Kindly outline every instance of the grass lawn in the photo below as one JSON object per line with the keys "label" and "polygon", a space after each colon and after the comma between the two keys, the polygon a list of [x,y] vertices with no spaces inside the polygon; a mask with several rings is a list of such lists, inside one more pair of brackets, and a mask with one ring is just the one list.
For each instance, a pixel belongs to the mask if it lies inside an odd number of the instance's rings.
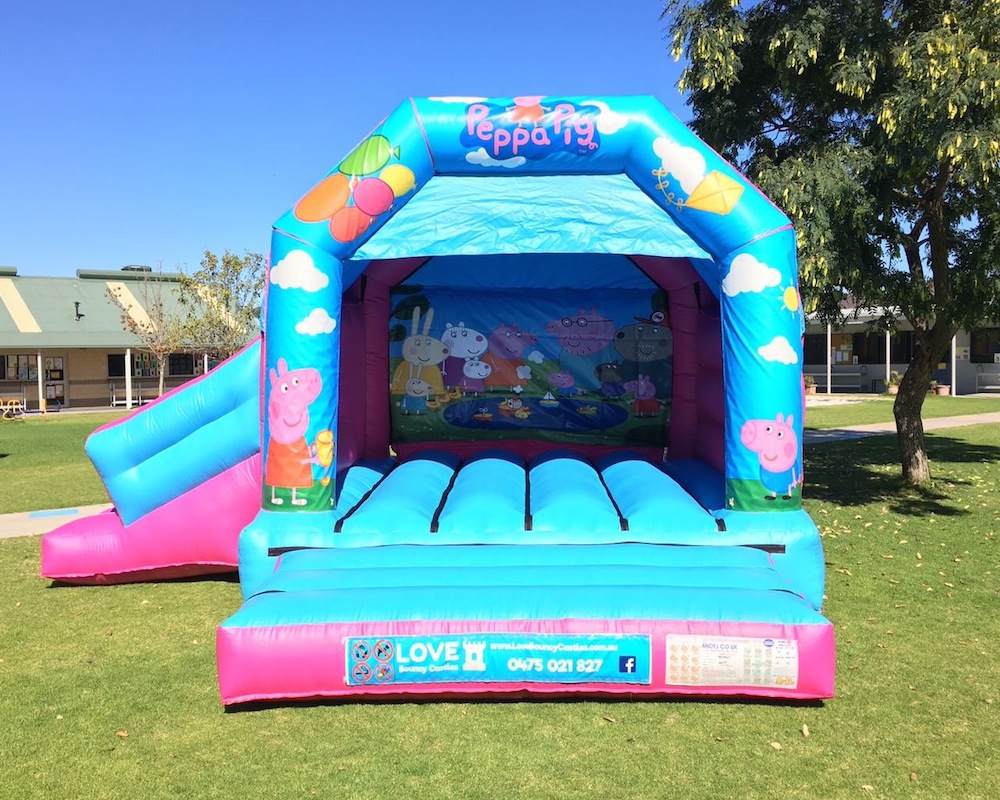
{"label": "grass lawn", "polygon": [[29,416],[22,420],[0,422],[0,514],[55,508],[63,508],[108,502],[108,497],[101,481],[84,451],[85,440],[94,429],[122,416],[128,412],[115,412],[50,414],[43,416]]}
{"label": "grass lawn", "polygon": [[[807,428],[825,429],[893,421],[893,408],[894,397],[887,395],[874,395],[861,401],[824,405],[811,405],[806,409],[805,422]],[[922,414],[924,419],[1000,412],[1000,397],[970,396],[944,396],[928,395],[923,405]]]}
{"label": "grass lawn", "polygon": [[806,506],[823,531],[828,565],[826,613],[836,625],[838,639],[837,698],[813,705],[697,701],[302,705],[224,714],[216,693],[214,630],[241,603],[237,584],[223,580],[98,587],[53,587],[39,577],[38,539],[0,539],[0,789],[4,798],[228,797],[536,798],[991,798],[1000,797],[1000,760],[996,747],[1000,707],[1000,643],[996,632],[1000,590],[1000,426],[976,426],[927,436],[936,477],[934,488],[922,493],[900,488],[893,436],[817,445],[806,448]]}

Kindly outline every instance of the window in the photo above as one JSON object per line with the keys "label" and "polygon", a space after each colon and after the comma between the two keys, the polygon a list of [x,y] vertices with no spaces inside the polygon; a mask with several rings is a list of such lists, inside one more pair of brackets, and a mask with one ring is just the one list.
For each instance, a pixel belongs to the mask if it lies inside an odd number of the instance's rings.
{"label": "window", "polygon": [[972,332],[971,336],[970,359],[972,363],[998,363],[996,358],[1000,351],[1000,328],[990,328]]}
{"label": "window", "polygon": [[853,351],[858,360],[858,364],[884,364],[885,358],[885,334],[881,332],[871,331],[853,335]]}
{"label": "window", "polygon": [[914,351],[915,339],[915,333],[912,331],[898,331],[893,333],[890,339],[890,361],[893,363],[909,363],[912,359]]}
{"label": "window", "polygon": [[125,358],[124,354],[113,354],[109,353],[107,356],[108,374],[108,378],[121,378],[125,377]]}
{"label": "window", "polygon": [[35,381],[38,376],[37,355],[18,354],[0,355],[0,380]]}
{"label": "window", "polygon": [[826,355],[826,334],[808,334],[804,337],[803,346],[804,349],[803,358],[805,364],[825,364],[827,360]]}
{"label": "window", "polygon": [[168,374],[171,376],[190,376],[194,374],[194,359],[192,354],[188,353],[171,353],[168,358]]}

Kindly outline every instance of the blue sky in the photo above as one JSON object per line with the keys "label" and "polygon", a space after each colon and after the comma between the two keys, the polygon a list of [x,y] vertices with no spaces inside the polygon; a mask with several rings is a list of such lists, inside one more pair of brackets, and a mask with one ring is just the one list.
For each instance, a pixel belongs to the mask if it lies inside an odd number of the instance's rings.
{"label": "blue sky", "polygon": [[661,20],[662,0],[512,0],[484,3],[449,0],[173,0],[155,3],[148,0],[35,0],[8,6],[0,31],[0,265],[17,266],[20,275],[72,275],[76,269],[116,269],[127,264],[162,264],[165,270],[196,268],[205,249],[268,252],[271,225],[404,98],[429,95],[655,95],[683,120],[689,116],[675,85],[680,69],[669,56]]}

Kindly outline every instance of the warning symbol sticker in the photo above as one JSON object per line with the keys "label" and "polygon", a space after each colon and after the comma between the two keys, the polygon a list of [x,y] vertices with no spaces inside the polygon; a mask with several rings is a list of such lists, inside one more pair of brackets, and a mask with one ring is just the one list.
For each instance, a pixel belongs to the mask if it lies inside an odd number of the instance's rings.
{"label": "warning symbol sticker", "polygon": [[373,672],[370,666],[366,663],[362,662],[354,665],[351,672],[354,680],[360,683],[367,683],[372,677]]}
{"label": "warning symbol sticker", "polygon": [[371,650],[369,642],[364,640],[359,640],[353,646],[351,652],[352,658],[356,661],[367,661],[371,654]]}
{"label": "warning symbol sticker", "polygon": [[380,661],[389,661],[393,658],[394,650],[393,644],[388,640],[382,639],[377,641],[374,648],[375,658]]}

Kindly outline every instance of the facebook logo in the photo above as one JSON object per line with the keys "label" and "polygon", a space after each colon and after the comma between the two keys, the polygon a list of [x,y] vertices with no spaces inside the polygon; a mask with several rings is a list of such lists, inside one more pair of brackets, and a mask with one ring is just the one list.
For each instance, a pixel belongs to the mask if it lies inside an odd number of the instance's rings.
{"label": "facebook logo", "polygon": [[636,658],[633,656],[619,656],[619,673],[626,673],[630,674],[636,672]]}

